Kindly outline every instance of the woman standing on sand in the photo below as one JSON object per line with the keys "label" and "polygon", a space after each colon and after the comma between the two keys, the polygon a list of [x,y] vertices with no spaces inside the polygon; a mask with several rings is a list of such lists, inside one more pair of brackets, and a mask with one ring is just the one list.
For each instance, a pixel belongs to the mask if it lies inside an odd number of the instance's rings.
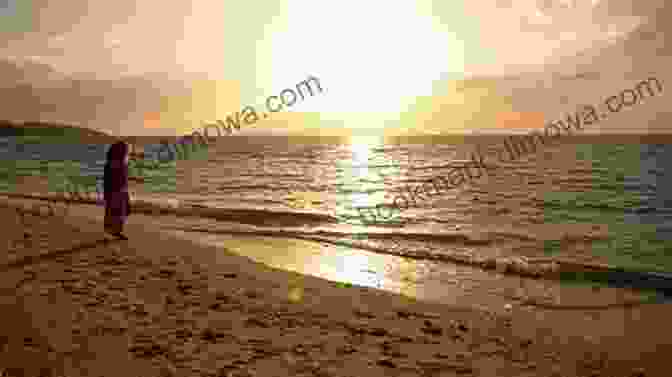
{"label": "woman standing on sand", "polygon": [[104,174],[105,226],[105,231],[123,240],[129,239],[122,233],[124,224],[130,212],[130,199],[128,191],[128,145],[122,140],[111,145],[107,153],[107,161],[104,170]]}

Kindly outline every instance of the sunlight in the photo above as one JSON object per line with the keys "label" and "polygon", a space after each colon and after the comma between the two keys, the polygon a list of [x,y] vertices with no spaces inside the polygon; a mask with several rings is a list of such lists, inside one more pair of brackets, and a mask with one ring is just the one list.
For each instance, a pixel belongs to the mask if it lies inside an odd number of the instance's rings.
{"label": "sunlight", "polygon": [[[378,179],[370,172],[369,165],[369,160],[373,155],[373,149],[384,144],[384,137],[377,135],[367,135],[363,136],[351,136],[347,147],[352,154],[351,161],[346,164],[348,170],[352,170],[348,179],[353,182],[374,181]],[[287,196],[287,200],[290,202],[289,206],[296,209],[315,209],[321,205],[324,194],[319,192],[311,192],[303,190],[295,190]],[[375,205],[371,200],[371,195],[364,193],[351,193],[348,201],[355,207]]]}
{"label": "sunlight", "polygon": [[[404,281],[395,281],[387,276],[396,262],[396,257],[364,251],[357,251],[344,246],[325,245],[309,241],[263,237],[238,238],[229,236],[215,235],[194,236],[186,234],[187,237],[191,236],[197,242],[205,244],[214,244],[236,253],[276,268],[285,269],[315,276],[329,280],[376,288],[386,289],[410,296],[416,296],[414,284],[408,284],[415,279]],[[291,282],[288,298],[296,302],[301,301],[305,293],[300,277]],[[413,262],[404,262],[402,276],[413,275]]]}
{"label": "sunlight", "polygon": [[349,147],[352,153],[352,172],[351,179],[362,183],[363,187],[357,192],[350,193],[350,202],[353,207],[368,207],[376,205],[373,198],[367,191],[367,186],[376,179],[370,171],[369,167],[370,161],[369,161],[373,154],[373,148],[383,145],[383,138],[380,136],[352,136]]}
{"label": "sunlight", "polygon": [[363,178],[369,175],[369,160],[372,155],[372,149],[383,145],[383,138],[380,136],[352,136],[350,142],[350,149],[352,152],[352,164],[355,174],[353,175],[357,178]]}
{"label": "sunlight", "polygon": [[286,87],[298,78],[312,74],[323,80],[328,93],[301,104],[300,111],[305,112],[318,111],[324,116],[330,114],[340,120],[346,114],[353,119],[365,113],[388,113],[399,114],[400,110],[414,102],[416,97],[431,95],[434,81],[440,79],[442,71],[463,71],[462,52],[462,43],[448,32],[436,30],[430,16],[418,14],[417,3],[410,1],[388,2],[376,1],[364,2],[352,0],[337,3],[321,1],[288,0],[285,17],[279,17],[265,31],[265,40],[257,44],[257,49],[261,51],[257,70],[270,79],[269,89]]}
{"label": "sunlight", "polygon": [[368,155],[371,149],[383,145],[383,136],[374,135],[368,136],[350,136],[350,148],[354,154],[361,156]]}

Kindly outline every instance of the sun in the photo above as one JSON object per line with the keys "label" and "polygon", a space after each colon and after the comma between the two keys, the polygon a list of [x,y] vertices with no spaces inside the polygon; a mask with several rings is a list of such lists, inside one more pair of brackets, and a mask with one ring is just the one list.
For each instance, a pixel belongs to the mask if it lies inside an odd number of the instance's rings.
{"label": "sun", "polygon": [[[313,97],[295,108],[297,112],[319,112],[322,119],[343,120],[346,128],[372,127],[363,119],[391,120],[399,118],[399,114],[415,102],[417,96],[431,96],[434,84],[447,71],[462,71],[462,44],[446,31],[437,30],[430,16],[421,14],[414,1],[391,2],[344,0],[337,2],[327,2],[307,0],[288,0],[286,13],[266,29],[265,40],[256,45],[262,55],[257,61],[257,72],[265,72],[273,88],[282,88],[309,74],[319,78],[326,92],[319,97]],[[385,128],[379,121],[374,127]]]}

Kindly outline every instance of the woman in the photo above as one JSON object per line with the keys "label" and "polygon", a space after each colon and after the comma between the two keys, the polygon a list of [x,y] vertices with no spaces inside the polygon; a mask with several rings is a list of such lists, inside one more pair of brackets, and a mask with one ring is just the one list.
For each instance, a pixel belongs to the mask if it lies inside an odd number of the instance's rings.
{"label": "woman", "polygon": [[128,146],[125,142],[121,141],[110,146],[107,155],[107,161],[104,170],[105,229],[105,231],[123,240],[129,239],[122,233],[124,224],[130,212],[130,199],[128,191]]}

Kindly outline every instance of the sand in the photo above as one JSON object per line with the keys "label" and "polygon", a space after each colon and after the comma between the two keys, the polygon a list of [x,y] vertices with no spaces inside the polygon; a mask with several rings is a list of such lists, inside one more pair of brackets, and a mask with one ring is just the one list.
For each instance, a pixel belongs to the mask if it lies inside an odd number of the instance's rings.
{"label": "sand", "polygon": [[672,304],[656,304],[602,311],[565,311],[513,308],[506,315],[429,302],[419,302],[403,296],[364,287],[343,288],[330,281],[271,268],[222,249],[199,245],[141,227],[127,227],[128,241],[104,242],[101,222],[75,216],[43,218],[27,215],[21,225],[12,209],[0,207],[4,238],[9,238],[1,260],[0,305],[5,320],[0,323],[0,370],[4,376],[100,376],[335,376],[351,377],[370,376],[669,376],[666,358],[672,351],[668,320],[672,317]]}

